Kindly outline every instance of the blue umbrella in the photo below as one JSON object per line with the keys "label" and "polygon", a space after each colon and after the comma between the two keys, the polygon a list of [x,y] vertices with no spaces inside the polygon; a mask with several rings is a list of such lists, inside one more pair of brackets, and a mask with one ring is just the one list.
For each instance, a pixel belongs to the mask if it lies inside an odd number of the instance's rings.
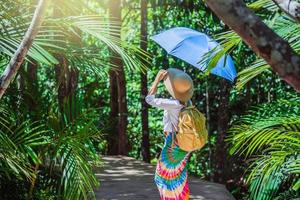
{"label": "blue umbrella", "polygon": [[[180,27],[176,27],[178,28],[173,28],[156,35],[150,38],[153,40],[166,50],[168,54],[172,55],[194,66],[204,72],[207,68],[207,64],[199,63],[203,55],[215,48],[221,46],[205,34],[188,28]],[[237,74],[232,58],[228,55],[226,58],[224,54],[219,60],[216,65],[211,71],[211,73],[222,77],[234,82]]]}

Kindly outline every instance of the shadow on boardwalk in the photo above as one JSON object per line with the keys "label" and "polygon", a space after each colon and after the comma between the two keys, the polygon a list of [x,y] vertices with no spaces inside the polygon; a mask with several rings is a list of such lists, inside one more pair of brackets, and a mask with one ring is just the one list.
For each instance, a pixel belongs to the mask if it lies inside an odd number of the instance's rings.
{"label": "shadow on boardwalk", "polygon": [[[97,199],[102,200],[159,200],[160,198],[153,178],[155,170],[155,166],[128,157],[120,156],[115,156],[111,157],[103,157],[104,165],[104,169],[97,169],[96,173],[100,181],[100,189],[96,193]],[[223,185],[204,181],[189,175],[190,199],[205,200],[235,200]]]}

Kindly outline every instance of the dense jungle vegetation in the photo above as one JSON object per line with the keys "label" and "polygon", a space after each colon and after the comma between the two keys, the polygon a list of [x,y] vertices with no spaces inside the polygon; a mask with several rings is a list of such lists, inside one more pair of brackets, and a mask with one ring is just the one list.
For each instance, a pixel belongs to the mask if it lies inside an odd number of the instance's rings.
{"label": "dense jungle vegetation", "polygon": [[[209,131],[209,142],[203,149],[192,154],[189,164],[189,173],[203,179],[224,184],[237,199],[272,200],[298,199],[300,195],[300,97],[296,90],[277,75],[264,59],[255,54],[240,37],[218,18],[203,1],[189,0],[163,1],[153,0],[51,0],[47,6],[43,23],[29,51],[16,76],[2,97],[0,107],[0,199],[94,199],[94,188],[101,187],[93,171],[93,167],[101,165],[101,155],[126,155],[149,162],[155,163],[163,144],[162,121],[162,111],[151,108],[144,101],[148,88],[159,70],[174,67],[185,70],[194,79],[195,91],[192,101],[207,118],[207,127]],[[202,73],[197,69],[169,55],[149,38],[154,35],[173,27],[188,27],[207,34],[222,44],[224,49],[216,55],[230,54],[233,58],[238,72],[238,78],[234,84],[216,76]],[[0,68],[2,73],[15,53],[25,34],[32,19],[38,0],[0,0]],[[271,0],[246,0],[247,6],[253,11],[297,52],[300,53],[300,24],[285,13]],[[168,98],[167,92],[161,84],[158,92]]]}

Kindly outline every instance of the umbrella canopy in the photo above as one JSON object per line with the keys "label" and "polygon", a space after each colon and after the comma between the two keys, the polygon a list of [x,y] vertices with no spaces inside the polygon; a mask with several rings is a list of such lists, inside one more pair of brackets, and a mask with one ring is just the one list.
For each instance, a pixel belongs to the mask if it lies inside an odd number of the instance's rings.
{"label": "umbrella canopy", "polygon": [[[203,58],[201,57],[212,49],[221,46],[205,34],[188,28],[180,27],[176,27],[178,28],[173,28],[156,35],[150,38],[153,40],[166,50],[168,54],[172,55],[186,62],[203,71],[207,70],[207,65],[200,64],[199,61]],[[232,59],[229,55],[225,57],[224,54],[219,60],[216,65],[211,71],[211,73],[222,77],[234,82],[237,75],[235,67]]]}

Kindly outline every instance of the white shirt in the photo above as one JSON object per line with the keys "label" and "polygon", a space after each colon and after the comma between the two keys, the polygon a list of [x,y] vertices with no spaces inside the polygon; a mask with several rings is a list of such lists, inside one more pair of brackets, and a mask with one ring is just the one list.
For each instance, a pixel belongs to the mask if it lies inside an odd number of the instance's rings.
{"label": "white shirt", "polygon": [[164,132],[177,132],[178,128],[178,120],[179,114],[181,110],[184,106],[178,101],[180,100],[172,99],[156,98],[155,95],[147,95],[145,99],[147,103],[151,105],[152,106],[162,109],[164,109],[163,123],[164,125]]}

